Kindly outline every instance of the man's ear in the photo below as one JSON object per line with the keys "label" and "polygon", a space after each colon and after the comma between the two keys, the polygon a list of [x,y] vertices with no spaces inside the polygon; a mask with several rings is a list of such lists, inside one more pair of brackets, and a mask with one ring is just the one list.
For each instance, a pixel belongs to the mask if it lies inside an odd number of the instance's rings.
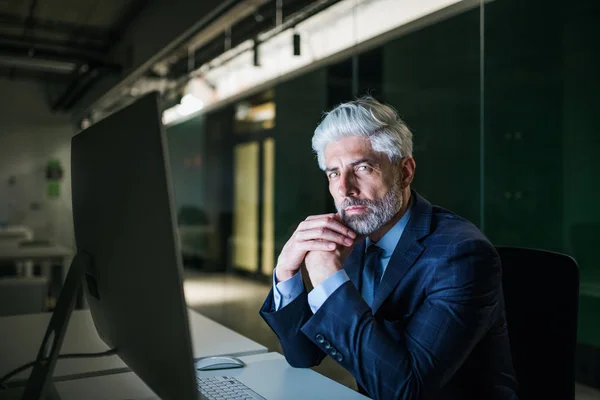
{"label": "man's ear", "polygon": [[416,162],[412,156],[403,158],[400,162],[401,184],[401,189],[407,188],[413,182],[416,166]]}

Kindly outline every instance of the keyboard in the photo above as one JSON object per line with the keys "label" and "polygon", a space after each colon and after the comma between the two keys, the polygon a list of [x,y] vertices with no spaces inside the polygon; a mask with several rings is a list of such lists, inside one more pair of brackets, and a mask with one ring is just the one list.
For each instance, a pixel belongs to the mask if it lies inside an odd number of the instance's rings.
{"label": "keyboard", "polygon": [[223,400],[227,399],[238,400],[265,400],[264,398],[234,378],[226,376],[213,376],[211,377],[197,377],[197,386],[203,400]]}

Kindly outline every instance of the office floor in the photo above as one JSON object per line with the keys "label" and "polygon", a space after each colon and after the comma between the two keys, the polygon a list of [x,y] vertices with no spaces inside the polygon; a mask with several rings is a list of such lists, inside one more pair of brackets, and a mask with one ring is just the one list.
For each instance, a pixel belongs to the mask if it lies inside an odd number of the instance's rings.
{"label": "office floor", "polygon": [[[186,269],[184,286],[187,303],[193,309],[204,315],[265,346],[271,351],[282,352],[276,337],[258,314],[258,311],[270,289],[269,285],[235,276],[222,274],[206,274]],[[326,358],[320,366],[312,369],[338,382],[356,390],[356,383],[350,374],[329,358]],[[576,400],[600,400],[600,391],[582,385],[576,384]]]}

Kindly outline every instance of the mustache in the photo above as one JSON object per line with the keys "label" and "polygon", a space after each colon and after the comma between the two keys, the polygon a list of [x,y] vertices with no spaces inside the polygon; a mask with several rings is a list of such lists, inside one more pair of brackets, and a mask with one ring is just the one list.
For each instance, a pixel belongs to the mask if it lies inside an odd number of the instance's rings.
{"label": "mustache", "polygon": [[340,207],[342,210],[348,207],[355,206],[363,206],[370,207],[375,203],[371,200],[365,199],[360,199],[348,197],[341,203]]}

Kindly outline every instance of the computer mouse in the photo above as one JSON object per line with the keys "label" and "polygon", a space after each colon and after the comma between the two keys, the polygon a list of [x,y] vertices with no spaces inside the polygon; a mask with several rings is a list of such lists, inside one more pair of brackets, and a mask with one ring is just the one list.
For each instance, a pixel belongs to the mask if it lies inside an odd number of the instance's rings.
{"label": "computer mouse", "polygon": [[241,368],[245,366],[244,362],[236,357],[220,356],[214,357],[205,357],[200,359],[195,362],[195,368],[201,371],[221,369]]}

